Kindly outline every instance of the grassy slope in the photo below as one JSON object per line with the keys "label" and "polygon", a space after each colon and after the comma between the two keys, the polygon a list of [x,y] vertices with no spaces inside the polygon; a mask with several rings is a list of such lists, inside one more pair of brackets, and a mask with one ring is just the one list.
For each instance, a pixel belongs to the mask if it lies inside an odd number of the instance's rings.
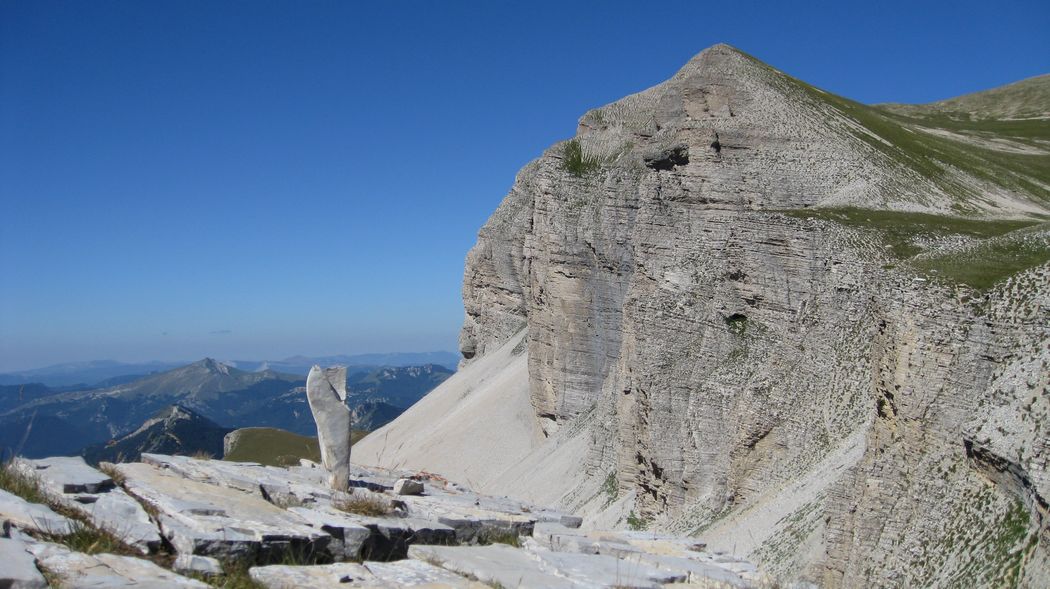
{"label": "grassy slope", "polygon": [[[928,105],[865,105],[821,90],[777,71],[771,78],[786,91],[797,93],[813,103],[827,105],[868,132],[848,128],[854,135],[898,164],[914,170],[957,200],[954,208],[961,216],[944,216],[905,212],[846,208],[782,211],[794,217],[824,219],[875,234],[893,257],[921,274],[984,289],[1018,272],[1050,262],[1050,246],[1045,234],[1050,216],[1050,117],[1050,74],[1002,87]],[[1026,198],[1049,213],[1032,215],[1030,220],[999,220],[976,217],[980,210],[972,204],[982,196],[959,172]],[[974,241],[969,247],[938,249],[938,244],[959,237]],[[1024,153],[1003,148],[1003,144],[1028,151]],[[951,132],[955,137],[946,137],[935,132]]]}
{"label": "grassy slope", "polygon": [[903,104],[887,104],[875,105],[885,110],[909,116],[928,116],[934,113],[943,113],[950,116],[983,119],[1008,119],[1045,118],[1050,116],[1050,74],[1044,74],[999,87],[928,104],[915,105]]}
{"label": "grassy slope", "polygon": [[[982,196],[969,181],[964,180],[966,175],[1030,200],[1050,212],[1050,119],[1008,120],[974,116],[968,113],[952,113],[926,105],[867,105],[824,91],[754,60],[756,64],[767,72],[771,83],[816,105],[826,105],[864,130],[842,125],[843,129],[902,166],[912,169],[955,198],[955,210],[961,215],[977,213],[980,209],[973,203]],[[1040,91],[1034,92],[1025,84],[1016,84],[954,99],[964,105],[985,104],[985,112],[994,112],[992,105],[1010,99],[1014,104],[1030,100],[1050,104],[1050,76],[1039,85]],[[1005,151],[987,139],[1002,140],[1032,148],[1040,153],[1016,153]],[[966,136],[958,140],[931,133],[931,131],[947,131]]]}
{"label": "grassy slope", "polygon": [[[256,462],[267,465],[280,466],[298,465],[299,458],[304,458],[319,463],[321,459],[317,438],[300,435],[274,428],[245,428],[241,433],[237,443],[223,459],[228,461],[249,462]],[[368,433],[354,430],[351,442],[355,443]]]}
{"label": "grassy slope", "polygon": [[[793,217],[822,219],[868,232],[881,242],[890,256],[920,273],[981,289],[985,289],[1016,273],[1050,262],[1050,240],[1039,235],[1050,228],[1050,223],[1033,220],[980,220],[906,212],[842,208],[838,209],[814,209],[781,211]],[[936,244],[960,237],[972,241],[969,246],[936,250]]]}

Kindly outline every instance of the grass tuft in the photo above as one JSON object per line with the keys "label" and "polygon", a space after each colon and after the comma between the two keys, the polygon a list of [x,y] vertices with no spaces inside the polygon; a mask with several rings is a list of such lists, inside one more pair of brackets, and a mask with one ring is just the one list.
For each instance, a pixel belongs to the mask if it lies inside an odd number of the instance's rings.
{"label": "grass tuft", "polygon": [[45,534],[47,540],[62,544],[74,551],[90,554],[108,553],[140,557],[140,553],[129,546],[122,540],[111,533],[95,526],[86,521],[79,519],[72,519],[72,525],[70,533],[65,535]]}
{"label": "grass tuft", "polygon": [[585,154],[581,144],[578,139],[573,139],[566,142],[564,146],[562,156],[562,164],[565,169],[575,176],[580,177],[593,173],[599,170],[601,166],[601,159],[597,156]]}
{"label": "grass tuft", "polygon": [[480,545],[502,544],[512,546],[518,548],[522,546],[520,535],[513,530],[501,529],[484,529],[477,536],[476,542]]}
{"label": "grass tuft", "polygon": [[52,499],[38,478],[17,468],[13,461],[8,461],[0,464],[0,488],[22,498],[31,503],[46,504],[52,503]]}
{"label": "grass tuft", "polygon": [[113,480],[116,485],[123,487],[126,482],[126,478],[123,473],[120,472],[113,463],[107,463],[102,463],[98,466],[98,470]]}
{"label": "grass tuft", "polygon": [[65,585],[63,578],[56,572],[45,567],[38,563],[37,566],[41,573],[48,587],[52,589],[62,589]]}
{"label": "grass tuft", "polygon": [[266,586],[252,579],[249,572],[253,563],[247,560],[223,562],[223,575],[216,577],[208,577],[200,574],[192,575],[196,579],[221,589],[266,589]]}
{"label": "grass tuft", "polygon": [[333,507],[343,512],[372,517],[378,517],[388,515],[393,512],[393,507],[391,503],[380,496],[367,493],[353,493],[346,499],[337,501],[333,503]]}

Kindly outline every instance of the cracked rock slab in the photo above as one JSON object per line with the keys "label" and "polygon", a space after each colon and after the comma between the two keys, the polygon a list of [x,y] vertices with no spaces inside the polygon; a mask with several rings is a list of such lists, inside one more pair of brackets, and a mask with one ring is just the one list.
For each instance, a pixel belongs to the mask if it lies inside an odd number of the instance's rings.
{"label": "cracked rock slab", "polygon": [[71,551],[63,546],[51,543],[39,542],[26,546],[42,567],[55,575],[64,589],[117,589],[121,588],[180,589],[208,589],[209,585],[177,574],[148,561],[139,558],[106,554],[89,555]]}
{"label": "cracked rock slab", "polygon": [[252,579],[269,589],[323,589],[335,587],[390,589],[405,587],[426,587],[432,589],[479,589],[485,586],[444,569],[425,562],[414,560],[403,560],[389,563],[367,562],[362,564],[348,563],[314,566],[293,566],[277,565],[251,568],[250,573]]}
{"label": "cracked rock slab", "polygon": [[0,538],[0,587],[7,589],[44,589],[48,586],[43,576],[36,567],[34,557],[26,550],[26,546],[21,541],[5,538]]}
{"label": "cracked rock slab", "polygon": [[224,558],[253,557],[279,557],[291,550],[311,552],[326,552],[331,539],[328,535],[310,526],[300,516],[274,505],[258,496],[225,487],[189,480],[146,464],[135,463],[116,466],[124,476],[127,489],[156,508],[162,532],[181,554],[194,554]]}
{"label": "cracked rock slab", "polygon": [[329,506],[293,507],[288,510],[302,517],[305,521],[331,535],[335,540],[332,549],[333,554],[341,553],[346,559],[365,559],[388,560],[394,558],[403,558],[410,544],[452,544],[456,542],[456,533],[453,528],[437,522],[414,518],[382,517],[368,517],[339,511]]}
{"label": "cracked rock slab", "polygon": [[410,512],[419,517],[439,522],[455,529],[458,541],[462,543],[474,542],[486,534],[501,534],[510,533],[521,536],[531,535],[536,522],[534,518],[518,512],[497,511],[461,502],[458,497],[452,496],[430,497],[414,496],[401,496]]}
{"label": "cracked rock slab", "polygon": [[477,579],[483,583],[498,584],[504,587],[512,587],[546,589],[579,589],[581,585],[566,578],[541,569],[539,561],[527,552],[504,545],[491,545],[489,546],[460,546],[454,547],[414,546],[409,549],[410,558],[426,561],[451,571]]}
{"label": "cracked rock slab", "polygon": [[109,476],[90,466],[80,457],[56,457],[36,460],[21,460],[18,467],[40,481],[54,499],[63,505],[84,515],[95,525],[105,530],[146,554],[161,545],[161,539],[156,525],[138,502],[117,486]]}
{"label": "cracked rock slab", "polygon": [[49,506],[28,502],[21,498],[4,490],[0,490],[0,522],[9,523],[22,529],[51,534],[62,535],[70,533],[73,524],[70,519],[53,511]]}
{"label": "cracked rock slab", "polygon": [[687,575],[679,572],[659,569],[633,557],[618,558],[613,556],[573,553],[551,552],[537,552],[540,563],[540,568],[554,574],[589,586],[620,589],[633,588],[644,589],[657,588],[666,583],[678,583],[686,580]]}
{"label": "cracked rock slab", "polygon": [[53,457],[49,458],[31,460],[23,459],[18,461],[18,468],[31,476],[37,476],[45,483],[47,487],[61,494],[89,493],[93,494],[100,493],[113,489],[116,485],[112,478],[88,465],[81,457]]}

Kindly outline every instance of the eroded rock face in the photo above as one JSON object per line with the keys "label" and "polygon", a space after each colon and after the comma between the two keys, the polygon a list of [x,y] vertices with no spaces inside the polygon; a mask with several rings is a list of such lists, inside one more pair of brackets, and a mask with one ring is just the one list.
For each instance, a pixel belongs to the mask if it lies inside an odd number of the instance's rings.
{"label": "eroded rock face", "polygon": [[[1047,526],[1047,368],[1050,364],[1050,268],[1037,266],[980,293],[902,272],[873,232],[796,214],[816,207],[849,206],[948,213],[956,207],[993,214],[1047,210],[1023,194],[989,190],[969,201],[908,166],[853,119],[795,81],[724,45],[702,53],[664,84],[584,115],[575,140],[602,165],[597,172],[576,174],[566,166],[564,145],[555,146],[524,168],[468,256],[464,279],[466,318],[459,341],[467,364],[527,327],[531,404],[549,436],[586,421],[590,448],[581,468],[609,484],[611,498],[633,493],[636,519],[683,532],[711,530],[709,537],[750,554],[774,570],[838,586],[964,583],[995,586],[1024,566],[1024,578],[1045,585],[1050,537]],[[589,498],[568,495],[565,503],[580,506]],[[1032,239],[1050,240],[1045,225]],[[1012,548],[993,548],[989,536]]]}
{"label": "eroded rock face", "polygon": [[351,413],[345,403],[346,397],[346,367],[321,368],[315,365],[309,373],[307,381],[307,396],[317,427],[318,437],[323,465],[329,474],[329,482],[332,490],[345,491],[348,487],[349,467],[351,447]]}

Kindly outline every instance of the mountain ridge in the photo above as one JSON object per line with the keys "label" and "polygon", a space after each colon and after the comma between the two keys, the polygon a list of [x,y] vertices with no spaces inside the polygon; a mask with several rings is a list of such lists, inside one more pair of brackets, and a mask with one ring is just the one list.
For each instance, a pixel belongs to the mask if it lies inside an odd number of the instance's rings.
{"label": "mountain ridge", "polygon": [[143,453],[156,453],[190,455],[206,454],[215,457],[221,457],[223,450],[223,439],[232,429],[222,427],[196,412],[176,403],[160,410],[135,430],[117,439],[84,448],[81,454],[89,464],[96,465],[101,462],[117,463],[138,461]]}
{"label": "mountain ridge", "polygon": [[1041,584],[1050,574],[1050,529],[1042,507],[1050,495],[1046,440],[1050,438],[1050,402],[1044,395],[1050,351],[1049,155],[1036,127],[909,118],[828,94],[723,44],[703,51],[664,83],[583,114],[575,138],[556,143],[520,170],[510,191],[483,227],[465,262],[461,370],[410,410],[355,445],[354,461],[432,470],[491,492],[553,503],[604,524],[692,534],[723,550],[739,549],[784,580],[800,579],[831,587]]}

